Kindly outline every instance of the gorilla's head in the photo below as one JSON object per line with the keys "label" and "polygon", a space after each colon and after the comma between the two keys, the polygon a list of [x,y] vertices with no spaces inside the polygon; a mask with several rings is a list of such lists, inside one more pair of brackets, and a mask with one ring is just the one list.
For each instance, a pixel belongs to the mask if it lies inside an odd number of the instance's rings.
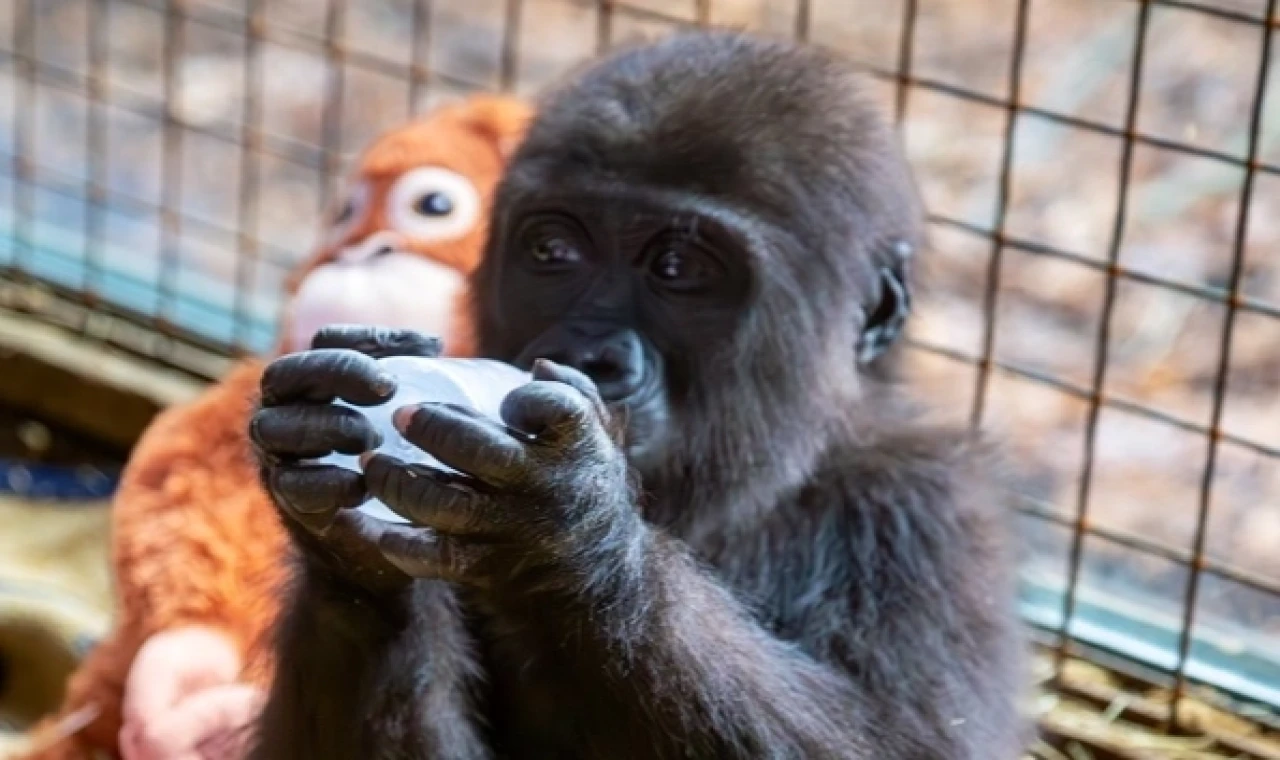
{"label": "gorilla's head", "polygon": [[585,370],[627,424],[628,451],[645,480],[680,478],[755,479],[757,473],[805,470],[825,431],[859,396],[859,375],[894,341],[908,304],[905,258],[921,242],[921,210],[909,173],[886,124],[870,104],[848,64],[816,50],[739,35],[700,33],[613,55],[547,95],[497,194],[490,243],[475,286],[480,352],[524,365],[541,356]]}

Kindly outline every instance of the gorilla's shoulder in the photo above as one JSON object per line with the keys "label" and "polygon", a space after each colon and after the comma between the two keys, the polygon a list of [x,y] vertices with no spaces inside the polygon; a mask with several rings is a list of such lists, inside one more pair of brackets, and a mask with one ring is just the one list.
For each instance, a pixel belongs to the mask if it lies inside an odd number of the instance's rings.
{"label": "gorilla's shoulder", "polygon": [[1011,479],[1007,457],[997,441],[985,433],[965,425],[899,418],[892,421],[864,423],[863,430],[827,450],[806,489],[808,498],[825,502],[842,501],[855,510],[871,505],[901,506],[908,502],[917,502],[937,509],[943,505],[975,505],[981,507],[998,502],[997,494]]}

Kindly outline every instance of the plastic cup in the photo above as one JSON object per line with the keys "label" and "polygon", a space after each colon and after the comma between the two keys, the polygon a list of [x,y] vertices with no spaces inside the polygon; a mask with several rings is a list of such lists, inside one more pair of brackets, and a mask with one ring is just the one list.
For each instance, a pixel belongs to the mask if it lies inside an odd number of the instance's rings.
{"label": "plastic cup", "polygon": [[[436,459],[404,439],[392,425],[392,415],[401,407],[427,402],[444,402],[470,407],[494,419],[498,419],[501,402],[509,392],[530,381],[529,373],[495,360],[410,357],[388,357],[378,361],[397,380],[397,390],[391,399],[377,406],[355,406],[339,400],[335,403],[354,409],[366,417],[382,435],[382,442],[375,450],[409,463],[421,463],[452,471]],[[389,522],[407,523],[379,500],[372,498],[356,509],[367,515]],[[322,464],[331,464],[355,471],[361,470],[357,456],[334,453],[315,461]]]}

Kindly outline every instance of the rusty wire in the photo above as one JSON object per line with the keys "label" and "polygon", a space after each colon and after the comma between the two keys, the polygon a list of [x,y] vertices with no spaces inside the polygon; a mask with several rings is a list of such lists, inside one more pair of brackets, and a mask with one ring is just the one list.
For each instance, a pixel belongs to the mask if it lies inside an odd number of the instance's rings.
{"label": "rusty wire", "polygon": [[[1260,132],[1278,0],[1268,0],[1262,15],[1191,0],[1116,0],[1134,5],[1137,20],[1123,123],[1119,126],[1022,102],[1024,53],[1027,42],[1030,0],[1019,0],[1008,20],[1012,43],[1004,97],[919,75],[914,65],[920,2],[904,0],[893,68],[869,67],[871,75],[894,86],[892,111],[899,127],[905,122],[914,92],[926,92],[1003,111],[995,216],[990,227],[935,213],[928,218],[933,226],[960,232],[989,244],[980,347],[974,354],[913,339],[912,347],[972,367],[977,374],[971,416],[981,423],[993,374],[1000,373],[1052,388],[1087,404],[1080,482],[1070,511],[1024,499],[1017,505],[1021,515],[1070,530],[1060,631],[1068,631],[1076,610],[1088,538],[1187,567],[1169,726],[1177,727],[1204,574],[1280,598],[1280,579],[1265,577],[1207,557],[1205,546],[1219,448],[1225,442],[1280,463],[1280,447],[1222,430],[1235,318],[1243,312],[1280,320],[1280,305],[1240,292],[1251,200],[1259,176],[1280,177],[1280,165],[1261,160]],[[480,79],[432,68],[432,0],[409,0],[405,17],[411,36],[407,63],[377,52],[353,49],[347,42],[349,0],[325,0],[322,29],[316,31],[265,18],[265,0],[245,0],[245,10],[179,0],[86,0],[89,21],[85,73],[42,58],[37,47],[37,0],[15,0],[14,37],[0,56],[15,71],[13,152],[4,159],[14,184],[12,208],[17,241],[30,241],[36,191],[83,201],[84,276],[81,287],[40,283],[59,298],[154,329],[162,346],[172,340],[231,355],[246,352],[249,294],[263,264],[286,269],[297,255],[263,239],[259,231],[262,161],[267,158],[313,172],[320,187],[320,213],[327,213],[345,155],[343,118],[351,71],[374,73],[406,83],[409,112],[422,110],[433,87],[480,91],[491,86]],[[1247,153],[1244,157],[1140,131],[1138,115],[1152,10],[1163,6],[1257,29],[1262,45],[1250,114]],[[1120,261],[1135,148],[1154,148],[1242,170],[1243,178],[1228,283],[1219,287],[1133,269]],[[1225,307],[1209,423],[1186,419],[1106,391],[1112,319],[1120,284],[1141,283]],[[1116,409],[1203,437],[1206,453],[1191,547],[1185,550],[1090,521],[1099,419],[1105,409]],[[1038,120],[1120,142],[1115,217],[1103,260],[1008,232],[1016,131],[1021,120]],[[1002,262],[1007,251],[1066,262],[1106,276],[1089,382],[1082,384],[996,357],[995,342]],[[234,335],[224,344],[180,328],[171,317],[184,237],[235,241]],[[106,301],[101,295],[103,216],[112,211],[144,214],[158,219],[161,260],[156,313],[136,314]],[[240,38],[245,48],[239,123],[197,123],[182,112],[181,62],[188,29],[194,25]],[[322,58],[327,81],[319,141],[271,132],[264,124],[262,50],[269,45]],[[108,81],[107,18],[112,5],[134,6],[163,14],[162,93],[159,98]],[[162,125],[161,193],[155,201],[106,185],[105,107]],[[236,220],[230,227],[189,212],[183,205],[183,138],[189,134],[238,149]],[[34,101],[45,91],[76,94],[86,99],[86,177],[68,176],[38,160]],[[716,0],[689,0],[689,16],[670,15],[623,0],[562,0],[594,11],[594,49],[602,53],[614,44],[620,18],[679,28],[716,23]],[[533,2],[503,0],[497,84],[508,91],[521,85],[521,25]],[[18,242],[12,260],[0,270],[0,284],[31,282],[28,245]],[[808,40],[814,23],[813,0],[788,0],[794,4],[791,34]],[[1069,637],[1062,635],[1059,668],[1068,654]]]}
{"label": "rusty wire", "polygon": [[1274,23],[1276,19],[1277,0],[1267,0],[1264,24],[1260,30],[1261,40],[1258,69],[1250,117],[1247,166],[1244,177],[1235,229],[1225,317],[1222,329],[1214,388],[1210,426],[1206,437],[1207,453],[1200,491],[1190,567],[1183,603],[1183,611],[1175,676],[1175,690],[1169,722],[1170,727],[1177,728],[1187,683],[1186,675],[1196,618],[1196,605],[1203,570],[1206,564],[1205,545],[1220,443],[1223,437],[1221,426],[1226,398],[1234,331],[1238,310],[1238,297],[1243,277],[1247,233],[1256,177],[1256,166],[1260,149],[1264,98],[1267,88]]}
{"label": "rusty wire", "polygon": [[[1083,547],[1087,531],[1098,424],[1102,407],[1101,399],[1108,367],[1111,325],[1119,278],[1107,277],[1105,285],[1102,312],[1095,341],[1095,354],[1092,383],[1088,396],[1089,405],[1085,436],[1085,446],[1076,509],[1076,526],[1073,532],[1067,571],[1068,584],[1063,604],[1063,620],[1070,622],[1074,617],[1082,567]],[[1152,4],[1144,1],[1141,5],[1135,31],[1135,45],[1130,73],[1125,118],[1125,132],[1131,134],[1136,130],[1144,60]],[[1118,182],[1117,204],[1107,255],[1107,265],[1110,270],[1118,265],[1123,239],[1134,150],[1134,140],[1125,140],[1122,145]],[[1059,675],[1065,663],[1066,647],[1060,649],[1056,664]]]}

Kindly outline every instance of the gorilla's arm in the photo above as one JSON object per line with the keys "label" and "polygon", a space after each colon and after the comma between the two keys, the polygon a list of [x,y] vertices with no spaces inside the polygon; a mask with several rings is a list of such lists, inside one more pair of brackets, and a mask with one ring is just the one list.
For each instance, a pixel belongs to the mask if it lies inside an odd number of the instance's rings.
{"label": "gorilla's arm", "polygon": [[454,589],[440,581],[411,579],[384,560],[377,545],[394,527],[350,509],[366,498],[361,476],[333,466],[309,465],[306,460],[332,451],[355,452],[368,447],[377,435],[353,410],[315,402],[340,398],[355,404],[375,402],[393,392],[395,383],[383,375],[372,357],[398,355],[435,356],[440,344],[402,331],[334,327],[317,333],[313,352],[289,355],[272,363],[262,378],[261,406],[249,429],[262,467],[262,480],[280,510],[298,557],[293,588],[276,634],[276,671],[251,756],[262,760],[369,757],[485,758],[490,755],[480,734],[475,692],[480,670]]}
{"label": "gorilla's arm", "polygon": [[327,577],[325,572],[311,567],[303,571],[277,634],[277,670],[260,724],[256,747],[251,757],[274,760],[289,758],[415,757],[478,760],[489,756],[474,718],[476,710],[472,694],[477,668],[452,590],[442,583],[422,580],[394,595],[374,596]]}
{"label": "gorilla's arm", "polygon": [[694,747],[713,757],[828,756],[856,747],[860,697],[848,680],[765,631],[735,602],[733,595],[697,565],[687,547],[643,521],[626,460],[612,432],[611,418],[590,380],[572,369],[540,360],[534,365],[532,382],[512,392],[503,403],[501,424],[467,408],[428,403],[396,412],[395,423],[405,437],[457,472],[452,474],[426,465],[409,465],[382,453],[363,458],[367,489],[412,524],[430,528],[429,538],[405,536],[379,542],[385,557],[408,576],[449,580],[473,588],[496,622],[492,631],[521,654],[505,664],[513,669],[551,667],[561,681],[556,691],[569,694],[594,755],[626,757],[641,745],[660,758]]}
{"label": "gorilla's arm", "polygon": [[[998,677],[1007,615],[994,601],[1007,596],[991,582],[1000,564],[982,537],[993,504],[966,489],[951,462],[963,446],[937,434],[898,437],[881,450],[832,455],[831,470],[752,527],[725,522],[720,531],[730,561],[713,569],[698,562],[708,556],[645,522],[621,453],[608,435],[609,419],[588,381],[569,369],[540,361],[532,383],[511,393],[503,407],[504,426],[457,408],[427,404],[397,418],[405,437],[468,476],[459,477],[377,455],[365,461],[369,489],[405,518],[439,532],[431,544],[383,543],[388,558],[410,576],[440,577],[474,586],[497,622],[493,629],[517,655],[507,665],[538,668],[575,709],[578,734],[599,756],[630,757],[642,745],[646,756],[770,757],[979,758],[993,728],[988,706],[965,694]],[[714,514],[716,504],[686,504],[686,513]],[[973,630],[989,630],[986,641],[973,641]],[[537,726],[521,726],[514,733],[536,735]]]}
{"label": "gorilla's arm", "polygon": [[[546,667],[567,680],[599,756],[706,757],[733,758],[778,757],[886,757],[870,753],[863,734],[864,698],[843,674],[774,635],[757,622],[716,577],[698,565],[682,541],[649,529],[629,547],[618,546],[612,559],[602,554],[592,577],[582,584],[570,583],[560,590],[497,600],[500,618],[519,621],[518,630],[538,630],[542,654],[553,659]],[[553,617],[538,612],[550,608],[562,611]]]}
{"label": "gorilla's arm", "polygon": [[[996,588],[994,554],[969,531],[985,521],[958,517],[947,502],[918,487],[907,486],[863,504],[840,500],[854,496],[835,487],[815,503],[783,505],[776,520],[725,539],[733,558],[724,568],[708,567],[679,539],[652,528],[628,540],[634,545],[606,547],[555,590],[528,587],[494,602],[512,630],[536,631],[547,672],[566,679],[596,741],[607,743],[602,756],[627,757],[629,746],[662,744],[655,757],[676,757],[692,747],[698,757],[986,758],[993,748],[1009,746],[1014,728],[1008,705],[981,703],[992,692],[984,685],[1017,678],[1001,661],[1015,642],[1004,622],[1003,589]],[[972,630],[986,630],[985,640],[974,640]]]}

